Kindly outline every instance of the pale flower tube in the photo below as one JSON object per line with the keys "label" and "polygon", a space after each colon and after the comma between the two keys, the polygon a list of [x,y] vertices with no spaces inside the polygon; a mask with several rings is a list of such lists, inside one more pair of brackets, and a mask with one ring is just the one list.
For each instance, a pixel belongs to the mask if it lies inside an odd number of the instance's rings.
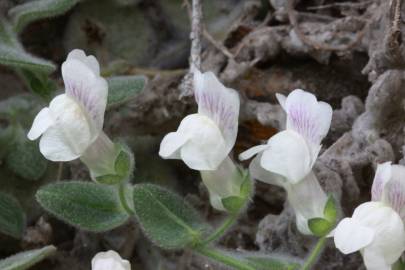
{"label": "pale flower tube", "polygon": [[101,77],[99,65],[94,56],[86,56],[82,50],[73,50],[68,56],[66,61],[62,65],[62,74],[65,85],[65,93],[57,96],[50,102],[49,107],[45,107],[38,113],[28,134],[29,140],[35,140],[41,137],[39,145],[41,153],[48,159],[52,161],[70,161],[79,158],[88,148],[91,144],[95,142],[102,131],[107,100],[108,86],[106,80]]}
{"label": "pale flower tube", "polygon": [[110,250],[110,251],[98,253],[92,260],[92,270],[131,270],[131,267],[129,261],[122,259],[118,253],[114,251]]}
{"label": "pale flower tube", "polygon": [[201,171],[201,177],[203,182],[207,188],[209,192],[210,198],[210,202],[213,207],[218,210],[224,211],[226,210],[222,203],[222,199],[234,196],[239,196],[241,191],[241,187],[245,179],[240,170],[228,156],[219,166],[216,170],[212,171]]}
{"label": "pale flower tube", "polygon": [[297,227],[302,234],[311,234],[308,224],[309,219],[323,216],[324,207],[327,201],[327,197],[312,170],[321,148],[321,141],[326,135],[330,127],[332,115],[332,109],[330,105],[324,102],[319,102],[313,94],[298,89],[291,92],[287,97],[277,94],[277,98],[282,108],[286,111],[287,117],[286,130],[282,131],[271,137],[265,145],[261,145],[255,146],[240,154],[239,158],[242,160],[248,159],[256,155],[249,166],[249,170],[252,177],[263,182],[280,186],[284,188],[287,192],[287,198],[290,204],[295,211]]}
{"label": "pale flower tube", "polygon": [[356,208],[351,218],[345,218],[339,223],[333,233],[335,244],[340,251],[345,254],[349,254],[357,251],[361,252],[365,264],[368,270],[388,270],[392,269],[392,265],[398,260],[405,249],[404,209],[405,203],[405,167],[400,165],[391,165],[391,161],[378,165],[372,187],[372,202],[367,202],[362,204]]}

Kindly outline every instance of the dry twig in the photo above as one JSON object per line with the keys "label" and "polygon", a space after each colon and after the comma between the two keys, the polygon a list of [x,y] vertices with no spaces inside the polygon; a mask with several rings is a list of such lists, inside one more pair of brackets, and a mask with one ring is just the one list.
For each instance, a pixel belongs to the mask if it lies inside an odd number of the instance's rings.
{"label": "dry twig", "polygon": [[201,68],[201,54],[202,48],[201,44],[202,24],[202,7],[201,0],[192,0],[191,25],[191,29],[190,38],[191,42],[190,61],[190,67],[189,71],[185,76],[180,86],[181,90],[180,98],[186,96],[192,95],[193,91],[193,82],[192,82],[194,71]]}
{"label": "dry twig", "polygon": [[342,51],[349,50],[356,46],[362,39],[364,37],[366,28],[367,28],[367,23],[360,32],[358,32],[355,39],[346,45],[336,46],[323,43],[319,43],[309,38],[304,34],[300,28],[293,5],[294,5],[293,0],[287,0],[287,11],[290,22],[294,30],[298,37],[304,44],[317,50],[334,51]]}

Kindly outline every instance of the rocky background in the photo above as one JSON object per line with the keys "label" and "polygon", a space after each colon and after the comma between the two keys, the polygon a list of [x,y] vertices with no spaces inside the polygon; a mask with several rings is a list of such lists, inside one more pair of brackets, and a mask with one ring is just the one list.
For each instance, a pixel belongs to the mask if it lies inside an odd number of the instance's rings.
{"label": "rocky background", "polygon": [[[334,110],[331,130],[324,142],[323,150],[315,167],[316,174],[325,190],[340,199],[343,215],[350,215],[357,205],[370,199],[370,189],[377,163],[390,160],[404,164],[403,149],[405,141],[405,50],[403,42],[405,10],[400,0],[261,0],[204,0],[204,33],[202,69],[214,71],[226,85],[238,90],[242,98],[241,117],[235,156],[242,151],[268,138],[283,127],[285,115],[275,99],[275,92],[287,93],[293,89],[300,88],[314,92],[320,100],[329,102]],[[196,206],[211,224],[216,225],[224,216],[210,208],[206,193],[197,173],[188,169],[182,162],[162,160],[157,154],[162,135],[175,129],[183,116],[196,110],[193,98],[182,96],[178,86],[188,69],[189,43],[189,14],[183,0],[87,0],[80,3],[64,16],[31,24],[22,34],[22,41],[29,51],[60,64],[71,49],[81,48],[94,55],[101,61],[104,74],[146,74],[150,80],[147,89],[133,101],[107,113],[106,130],[113,137],[121,137],[129,143],[135,152],[136,160],[135,182],[151,182],[160,184],[175,190]],[[34,199],[35,189],[56,177],[57,164],[48,167],[46,177],[38,181],[28,183],[11,174],[4,163],[0,163],[0,189],[13,192],[26,208],[29,226],[21,242],[0,236],[0,255],[4,256],[29,248],[52,244],[59,248],[58,254],[32,269],[90,269],[90,260],[97,251],[115,249],[132,262],[133,269],[148,270],[164,269],[171,270],[224,269],[188,252],[166,252],[154,247],[144,238],[135,221],[105,234],[87,233],[65,225],[42,211]],[[317,239],[303,236],[297,231],[292,210],[285,202],[285,192],[279,188],[256,182],[256,194],[246,212],[230,233],[219,242],[221,246],[233,249],[271,253],[284,253],[300,257],[306,256]],[[359,253],[345,257],[338,252],[330,241],[315,269],[364,269]],[[22,83],[10,70],[0,67],[0,100],[26,91]],[[72,162],[62,167],[62,179],[89,179],[87,172],[79,162]],[[0,0],[0,16],[13,6],[24,0]]]}

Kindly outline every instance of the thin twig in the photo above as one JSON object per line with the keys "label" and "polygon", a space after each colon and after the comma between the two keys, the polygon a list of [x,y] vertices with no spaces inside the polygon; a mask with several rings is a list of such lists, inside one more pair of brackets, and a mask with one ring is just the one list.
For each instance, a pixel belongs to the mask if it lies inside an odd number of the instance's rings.
{"label": "thin twig", "polygon": [[315,6],[308,7],[307,10],[316,10],[327,9],[336,7],[340,7],[357,8],[361,8],[374,2],[376,1],[374,0],[368,0],[370,1],[359,2],[361,3],[345,2],[341,2],[328,4]]}
{"label": "thin twig", "polygon": [[202,48],[201,45],[202,23],[202,7],[201,0],[192,0],[192,21],[190,37],[191,41],[190,67],[191,72],[194,72],[194,69],[201,69],[201,52]]}
{"label": "thin twig", "polygon": [[[229,58],[233,59],[235,57],[234,56],[222,43],[217,41],[206,29],[205,25],[202,22],[202,27],[203,31],[202,33],[205,39],[209,41],[212,45],[220,51],[226,56]],[[184,0],[184,4],[187,8],[190,19],[192,18],[192,11],[191,6],[188,0]]]}
{"label": "thin twig", "polygon": [[290,22],[294,30],[298,37],[304,44],[317,50],[334,51],[343,51],[351,49],[357,45],[361,41],[365,34],[365,31],[367,27],[367,23],[359,33],[357,33],[356,38],[348,44],[339,46],[335,46],[324,43],[319,43],[307,37],[301,30],[297,19],[295,10],[294,9],[294,5],[293,0],[287,0],[287,11]]}
{"label": "thin twig", "polygon": [[391,25],[390,34],[388,38],[388,45],[390,50],[393,51],[399,47],[401,32],[400,26],[401,18],[401,10],[402,0],[393,0],[391,3],[392,7],[394,8],[394,12]]}
{"label": "thin twig", "polygon": [[194,71],[201,69],[201,54],[202,48],[201,44],[202,24],[202,7],[201,0],[193,0],[192,4],[191,21],[191,27],[190,38],[191,42],[190,59],[190,65],[189,72],[185,76],[180,86],[181,90],[180,98],[185,96],[189,96],[193,94],[193,83],[192,83]]}

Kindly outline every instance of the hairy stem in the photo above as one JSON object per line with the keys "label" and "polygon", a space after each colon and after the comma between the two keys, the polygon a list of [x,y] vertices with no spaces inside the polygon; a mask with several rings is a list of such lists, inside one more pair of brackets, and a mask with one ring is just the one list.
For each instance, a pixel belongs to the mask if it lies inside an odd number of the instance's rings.
{"label": "hairy stem", "polygon": [[118,191],[119,197],[121,204],[125,210],[129,215],[133,215],[134,213],[134,211],[132,209],[128,204],[128,202],[126,198],[125,190],[126,190],[125,184],[123,184],[121,183],[118,187]]}
{"label": "hairy stem", "polygon": [[241,270],[256,270],[251,266],[250,266],[246,263],[235,258],[227,254],[220,250],[216,249],[212,247],[208,247],[202,246],[204,247],[199,247],[195,249],[195,251],[204,256],[210,258],[210,259],[231,267],[234,269]]}
{"label": "hairy stem", "polygon": [[315,264],[319,257],[319,256],[323,249],[326,243],[327,238],[325,236],[321,238],[320,238],[309,256],[306,260],[304,264],[301,269],[302,270],[308,270]]}
{"label": "hairy stem", "polygon": [[238,217],[238,214],[231,214],[231,215],[227,217],[223,223],[209,236],[208,236],[206,240],[204,240],[203,245],[207,245],[212,242],[219,239],[219,238],[223,236],[226,231],[235,223]]}

